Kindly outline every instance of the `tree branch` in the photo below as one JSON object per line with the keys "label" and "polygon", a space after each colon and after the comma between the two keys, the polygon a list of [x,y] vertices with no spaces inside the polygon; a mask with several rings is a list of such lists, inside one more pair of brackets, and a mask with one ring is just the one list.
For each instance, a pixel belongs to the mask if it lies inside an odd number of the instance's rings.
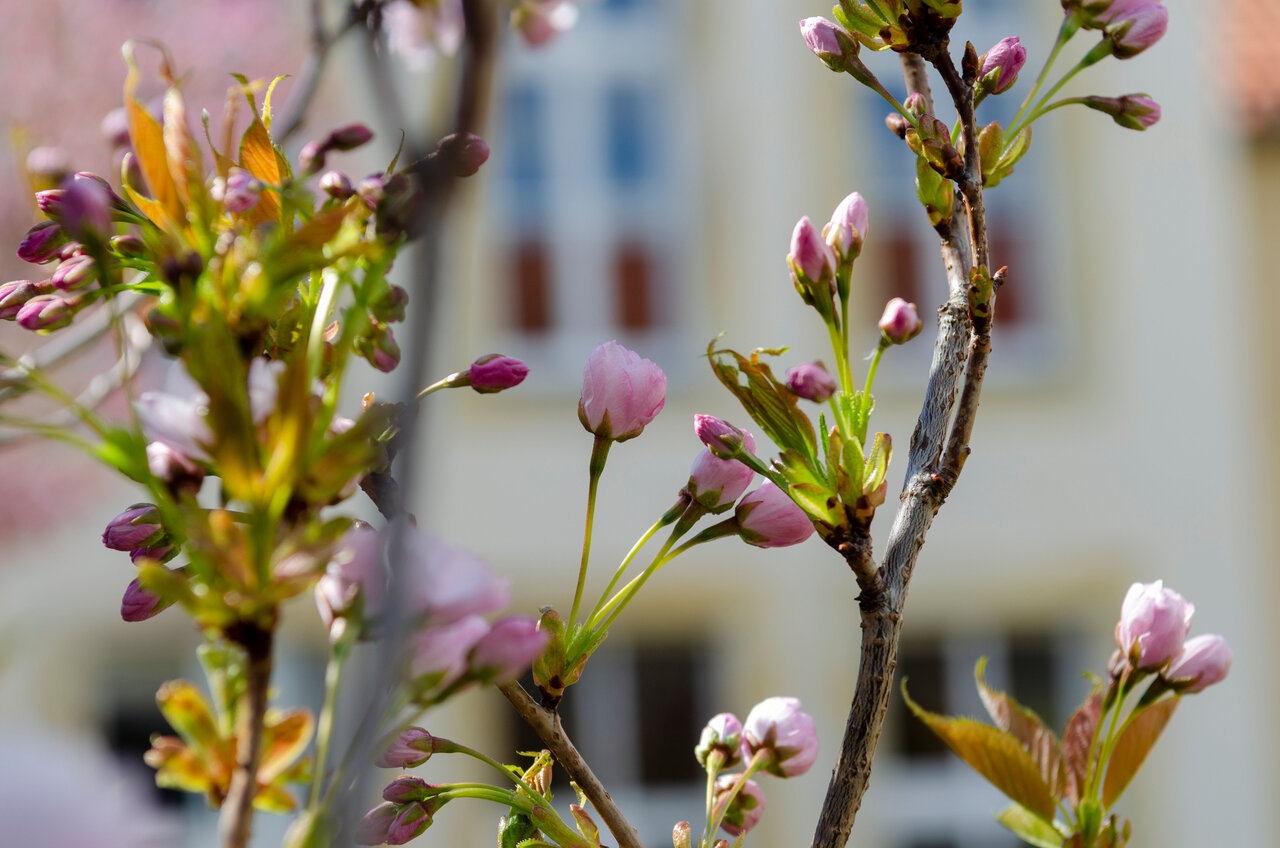
{"label": "tree branch", "polygon": [[[986,266],[987,244],[980,169],[976,164],[971,85],[963,83],[947,56],[943,75],[965,125],[967,171],[960,187],[964,203],[957,203],[951,219],[937,227],[948,284],[948,299],[938,311],[939,332],[934,347],[925,398],[910,445],[907,472],[880,572],[884,590],[877,595],[864,590],[859,599],[862,617],[859,675],[838,757],[812,843],[815,848],[840,848],[846,844],[869,780],[873,760],[887,710],[897,658],[904,604],[911,575],[931,523],[955,482],[962,462],[941,475],[945,445],[962,444],[966,452],[990,347],[988,320],[976,331],[967,300],[974,255]],[[904,53],[902,61],[908,91],[925,96],[927,113],[934,111],[922,57]],[[964,372],[964,387],[954,425],[948,431]]]}
{"label": "tree branch", "polygon": [[246,651],[245,690],[237,707],[236,725],[237,741],[236,764],[220,817],[219,828],[223,848],[246,848],[251,835],[253,804],[258,789],[257,775],[273,660],[273,627],[244,623],[227,634]]}
{"label": "tree branch", "polygon": [[606,789],[589,767],[565,732],[558,713],[540,706],[518,682],[510,682],[497,687],[540,738],[573,781],[578,785],[599,813],[621,848],[645,848],[635,829],[629,823]]}

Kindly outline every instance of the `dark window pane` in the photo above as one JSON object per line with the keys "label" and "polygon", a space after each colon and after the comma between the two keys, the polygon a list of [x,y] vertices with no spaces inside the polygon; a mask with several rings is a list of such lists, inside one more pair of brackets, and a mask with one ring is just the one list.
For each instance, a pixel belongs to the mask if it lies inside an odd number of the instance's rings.
{"label": "dark window pane", "polygon": [[1000,289],[996,299],[996,326],[1013,326],[1029,319],[1029,289],[1036,284],[1022,260],[1022,241],[1018,236],[1018,228],[1008,220],[996,222],[989,231],[990,249],[993,271],[1005,266],[1009,267],[1009,282]]}
{"label": "dark window pane", "polygon": [[125,704],[116,704],[103,721],[104,740],[110,750],[118,756],[124,768],[135,776],[139,785],[152,787],[156,799],[166,807],[179,806],[183,803],[185,793],[175,790],[158,788],[155,784],[155,771],[143,761],[143,756],[151,746],[150,740],[153,734],[169,735],[173,732],[153,701]]}
{"label": "dark window pane", "polygon": [[612,182],[617,186],[627,188],[635,186],[650,175],[651,168],[649,143],[651,122],[649,118],[646,99],[641,91],[633,85],[618,84],[610,87],[606,94],[607,171]]}
{"label": "dark window pane", "polygon": [[547,174],[546,148],[546,96],[541,89],[531,84],[517,84],[507,93],[506,114],[507,177],[510,181],[518,213],[531,214],[544,202],[542,195]]}
{"label": "dark window pane", "polygon": [[1016,634],[1011,637],[1008,661],[1012,695],[1021,703],[1035,712],[1053,727],[1060,727],[1065,721],[1065,717],[1059,715],[1056,681],[1057,669],[1057,656],[1051,640],[1045,634]]}
{"label": "dark window pane", "polygon": [[900,297],[917,305],[922,313],[929,311],[932,301],[922,290],[920,274],[920,245],[909,226],[904,222],[893,222],[882,242],[886,263],[885,288],[882,299],[886,302],[893,297]]}
{"label": "dark window pane", "polygon": [[651,252],[644,245],[637,243],[624,243],[617,246],[614,258],[614,276],[616,288],[616,322],[619,327],[633,331],[650,329],[655,323],[654,310],[654,271]]}
{"label": "dark window pane", "polygon": [[647,784],[685,783],[698,780],[701,773],[692,751],[702,727],[703,719],[698,713],[695,684],[699,677],[700,656],[690,645],[656,646],[640,646],[636,653],[637,696],[640,701],[639,757],[642,781]]}
{"label": "dark window pane", "polygon": [[[912,699],[931,712],[948,713],[945,697],[944,658],[937,640],[917,640],[901,650],[897,667],[899,684],[904,677]],[[926,725],[904,709],[898,727],[897,749],[906,758],[938,758],[946,755],[947,747]]]}
{"label": "dark window pane", "polygon": [[512,300],[513,308],[512,323],[517,329],[531,333],[546,332],[551,326],[550,302],[551,292],[550,266],[547,244],[541,240],[529,239],[514,246],[511,261]]}

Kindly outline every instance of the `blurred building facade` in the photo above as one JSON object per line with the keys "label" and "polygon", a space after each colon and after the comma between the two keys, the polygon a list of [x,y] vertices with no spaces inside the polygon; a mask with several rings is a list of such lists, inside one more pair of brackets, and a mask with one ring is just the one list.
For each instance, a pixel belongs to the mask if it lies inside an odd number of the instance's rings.
{"label": "blurred building facade", "polygon": [[[1143,135],[1122,130],[1098,113],[1062,109],[1040,122],[1032,155],[991,195],[994,262],[1011,267],[970,463],[930,534],[912,584],[899,669],[926,708],[981,715],[971,680],[975,659],[989,656],[988,680],[1017,694],[1058,726],[1089,690],[1080,670],[1103,672],[1121,599],[1130,582],[1163,579],[1198,605],[1194,633],[1223,632],[1237,657],[1229,682],[1185,703],[1122,805],[1142,846],[1265,845],[1274,841],[1277,736],[1267,718],[1279,630],[1269,614],[1277,555],[1274,425],[1280,418],[1280,344],[1268,323],[1280,303],[1268,249],[1280,220],[1280,167],[1273,106],[1244,121],[1233,73],[1211,62],[1210,34],[1224,14],[1272,7],[1240,1],[1194,7],[1173,3],[1167,38],[1135,61],[1099,64],[1069,90],[1107,95],[1147,89],[1164,107],[1163,121]],[[524,386],[495,398],[455,392],[432,400],[426,425],[429,488],[418,510],[425,525],[481,554],[512,580],[520,611],[569,606],[578,561],[590,439],[575,419],[581,365],[595,344],[614,337],[661,365],[670,378],[667,408],[640,438],[614,448],[600,491],[590,588],[598,592],[632,542],[672,503],[699,448],[690,420],[700,411],[747,423],[701,357],[712,336],[737,349],[791,346],[778,368],[824,356],[825,333],[792,291],[783,258],[797,218],[824,219],[847,192],[860,189],[871,204],[870,234],[853,279],[868,352],[884,300],[907,295],[928,315],[946,293],[933,235],[913,199],[911,156],[883,126],[884,106],[847,78],[828,73],[804,48],[795,21],[828,10],[798,1],[599,0],[584,5],[576,30],[541,51],[504,43],[489,136],[495,155],[467,196],[449,251],[453,269],[436,359],[448,371],[490,350],[524,358],[533,370]],[[818,722],[823,754],[805,777],[762,781],[769,805],[751,845],[805,845],[822,801],[857,670],[856,586],[843,563],[814,539],[797,548],[763,552],[729,539],[684,555],[656,576],[624,616],[563,706],[569,731],[651,845],[667,845],[672,823],[701,816],[702,781],[690,751],[706,718],[782,693],[799,697]],[[163,679],[195,675],[190,627],[174,612],[137,626],[117,621],[112,600],[129,578],[121,556],[98,548],[96,530],[132,499],[119,488],[10,546],[0,594],[0,723],[89,730],[123,753],[164,728],[149,699]],[[895,699],[853,843],[868,848],[1000,848],[1017,844],[992,819],[1004,800],[924,733]],[[929,361],[929,332],[886,357],[872,427],[892,433],[900,451],[889,475],[898,484]],[[969,0],[956,41],[971,38],[980,51],[1005,35],[1022,35],[1033,77],[1057,27],[1059,4]],[[532,744],[496,692],[471,692],[430,716],[429,729],[503,757]],[[277,679],[283,701],[317,702],[324,645],[303,601],[290,615]],[[498,810],[459,802],[443,810],[422,844],[490,844]],[[199,800],[164,799],[187,844],[209,844]],[[898,92],[897,57],[869,54],[867,64]],[[435,783],[472,774],[439,757],[421,771]],[[896,504],[890,496],[874,528],[882,545]],[[281,828],[265,825],[255,845],[278,844]],[[993,98],[988,119],[1014,111]]]}

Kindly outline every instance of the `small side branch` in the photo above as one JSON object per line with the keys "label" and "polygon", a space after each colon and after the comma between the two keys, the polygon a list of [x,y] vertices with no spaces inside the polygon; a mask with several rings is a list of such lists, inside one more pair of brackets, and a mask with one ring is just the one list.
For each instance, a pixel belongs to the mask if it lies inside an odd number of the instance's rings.
{"label": "small side branch", "polygon": [[273,660],[273,628],[245,623],[228,635],[246,651],[245,691],[237,708],[237,741],[236,764],[222,811],[219,825],[222,848],[246,848],[251,837],[253,804],[257,791],[257,775]]}
{"label": "small side branch", "polygon": [[621,848],[645,848],[636,831],[630,824],[598,778],[594,774],[565,732],[557,712],[543,708],[516,682],[500,684],[498,688],[540,738],[573,781],[578,785],[599,813]]}

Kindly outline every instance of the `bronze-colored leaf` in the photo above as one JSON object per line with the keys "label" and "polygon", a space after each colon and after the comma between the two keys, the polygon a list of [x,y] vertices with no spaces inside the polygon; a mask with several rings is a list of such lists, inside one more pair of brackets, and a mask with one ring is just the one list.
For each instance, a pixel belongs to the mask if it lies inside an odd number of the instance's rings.
{"label": "bronze-colored leaf", "polygon": [[1094,736],[1101,716],[1102,698],[1099,686],[1093,692],[1068,720],[1062,739],[1063,760],[1065,779],[1065,795],[1074,807],[1079,804],[1083,796],[1089,772],[1089,759]]}
{"label": "bronze-colored leaf", "polygon": [[[163,129],[159,123],[135,97],[139,73],[133,54],[133,42],[127,42],[122,50],[128,70],[124,88],[124,100],[133,150],[152,197],[163,211],[162,220],[152,220],[158,225],[163,226],[168,222],[179,223],[182,218],[177,189],[170,172]],[[155,210],[144,210],[150,217]]]}
{"label": "bronze-colored leaf", "polygon": [[[768,364],[760,360],[761,354],[774,354],[782,351],[756,350],[747,358],[730,349],[716,350],[714,338],[708,346],[707,355],[716,376],[738,399],[746,411],[772,441],[781,448],[795,450],[808,459],[810,465],[816,465],[817,442],[812,424],[807,416],[798,406],[798,397],[774,377]],[[732,363],[724,360],[731,357]]]}
{"label": "bronze-colored leaf", "polygon": [[1176,696],[1155,703],[1143,709],[1128,721],[1128,725],[1121,734],[1112,751],[1103,786],[1103,804],[1109,808],[1119,798],[1142,764],[1167,724],[1180,701],[1180,697]]}
{"label": "bronze-colored leaf", "polygon": [[[269,134],[257,115],[242,136],[239,153],[241,167],[263,182],[273,187],[279,187],[282,182],[282,175],[275,149]],[[281,210],[278,196],[272,189],[262,191],[258,204],[246,215],[254,226],[267,221],[279,221]]]}
{"label": "bronze-colored leaf", "polygon": [[982,657],[975,666],[975,680],[979,694],[995,725],[1000,729],[1013,735],[1031,755],[1047,784],[1056,791],[1063,783],[1062,751],[1056,736],[1035,713],[1024,707],[1006,693],[986,686],[984,672],[987,657]]}
{"label": "bronze-colored leaf", "polygon": [[1035,761],[1014,736],[971,719],[945,716],[926,711],[909,698],[904,678],[902,686],[903,697],[910,709],[964,761],[1010,798],[1047,822],[1052,822],[1055,810],[1055,800],[1050,787],[1041,776]]}
{"label": "bronze-colored leaf", "polygon": [[169,723],[199,758],[212,768],[215,764],[226,763],[231,760],[231,747],[229,741],[222,738],[213,712],[203,694],[192,682],[182,679],[165,682],[158,690],[156,698],[159,709]]}
{"label": "bronze-colored leaf", "polygon": [[254,808],[265,812],[286,813],[294,811],[298,805],[289,791],[278,785],[267,785],[259,787],[253,803]]}
{"label": "bronze-colored leaf", "polygon": [[205,763],[180,738],[173,736],[157,736],[152,739],[152,747],[144,755],[144,762],[156,770],[156,782],[159,787],[195,793],[206,793],[212,784]]}
{"label": "bronze-colored leaf", "polygon": [[297,709],[286,711],[275,711],[267,716],[263,732],[262,749],[258,770],[258,780],[262,783],[270,783],[286,771],[305,751],[313,733],[314,723],[310,710]]}

